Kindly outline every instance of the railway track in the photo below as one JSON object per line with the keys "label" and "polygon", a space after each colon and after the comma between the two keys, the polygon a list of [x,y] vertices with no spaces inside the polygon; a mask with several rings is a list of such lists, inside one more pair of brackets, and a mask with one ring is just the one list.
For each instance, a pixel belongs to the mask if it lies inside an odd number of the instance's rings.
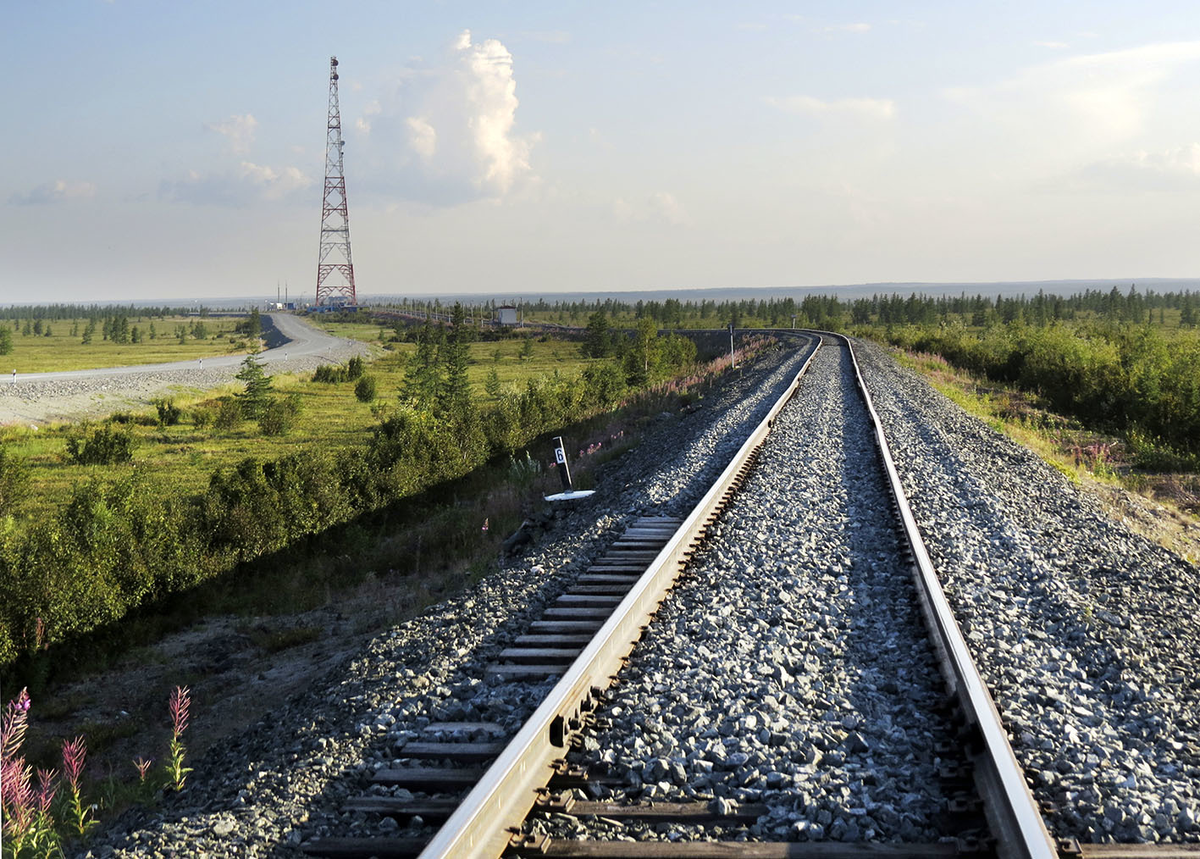
{"label": "railway track", "polygon": [[[1200,855],[1182,847],[1094,847],[1055,842],[1047,831],[1011,749],[1003,725],[951,614],[902,492],[891,454],[847,341],[827,336],[702,501],[683,521],[648,516],[636,521],[557,603],[489,667],[470,700],[449,704],[445,721],[432,721],[398,751],[396,764],[374,772],[371,792],[346,802],[345,811],[405,820],[415,837],[328,838],[305,845],[306,853],[325,856],[665,856],[951,856],[960,854],[1014,856],[1145,856]],[[698,551],[719,555],[719,520],[747,482],[769,435],[815,359],[842,363],[858,399],[842,416],[857,408],[859,422],[869,419],[878,472],[868,452],[842,470],[885,487],[892,507],[858,511],[878,529],[900,528],[901,539],[868,566],[888,579],[887,588],[904,579],[912,614],[923,616],[929,634],[923,644],[906,644],[905,658],[928,685],[937,665],[945,683],[937,707],[930,706],[931,691],[885,684],[885,691],[934,711],[934,727],[912,724],[921,741],[905,752],[922,783],[905,787],[910,804],[921,807],[928,826],[897,830],[904,841],[880,840],[878,831],[834,827],[780,810],[781,795],[797,810],[806,803],[851,802],[851,786],[825,783],[829,796],[817,797],[792,767],[775,765],[745,773],[752,756],[719,761],[720,770],[746,782],[730,793],[728,776],[693,786],[697,768],[711,771],[713,762],[692,754],[685,763],[660,755],[637,770],[621,759],[618,721],[638,704],[623,699],[631,652],[659,613],[670,614],[670,591]],[[810,755],[821,754],[832,767],[873,750],[851,714],[837,730],[845,735],[835,749],[798,748],[783,724],[747,714],[711,727],[717,737],[757,732],[774,759],[798,763],[803,775],[814,770]],[[491,717],[496,699],[542,700],[521,727]],[[814,654],[822,660],[851,634],[835,627]],[[882,668],[891,658],[884,642],[867,642],[859,648]],[[836,569],[831,599],[844,595],[850,576]],[[770,678],[780,687],[799,670],[794,662]],[[821,689],[817,701],[832,713],[836,689]],[[895,592],[872,590],[899,617]],[[716,701],[716,709],[738,709],[733,697]],[[869,767],[857,783],[859,789],[874,777]],[[852,811],[872,821],[864,804]],[[923,742],[925,734],[940,734],[940,741]],[[771,539],[755,534],[768,551]]]}

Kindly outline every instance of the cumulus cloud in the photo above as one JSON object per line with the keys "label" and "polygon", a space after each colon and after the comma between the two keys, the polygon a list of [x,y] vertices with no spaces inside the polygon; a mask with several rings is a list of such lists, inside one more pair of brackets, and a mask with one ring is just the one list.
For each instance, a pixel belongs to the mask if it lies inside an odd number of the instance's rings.
{"label": "cumulus cloud", "polygon": [[54,181],[41,184],[24,193],[15,193],[8,198],[10,203],[16,205],[43,205],[64,202],[68,200],[94,197],[97,188],[92,182],[71,182],[60,178]]}
{"label": "cumulus cloud", "polygon": [[1068,43],[1057,41],[1036,41],[1032,44],[1036,47],[1040,47],[1050,49],[1065,49],[1069,47]]}
{"label": "cumulus cloud", "polygon": [[314,184],[314,180],[294,165],[278,168],[242,161],[236,170],[213,173],[203,173],[191,169],[178,179],[162,181],[158,194],[160,199],[197,205],[215,205],[240,207],[259,202],[275,202],[299,198],[298,193]]}
{"label": "cumulus cloud", "polygon": [[410,117],[405,120],[409,130],[409,146],[426,161],[430,161],[436,153],[437,137],[436,131],[428,121],[420,117]]}
{"label": "cumulus cloud", "polygon": [[372,102],[354,123],[364,138],[363,156],[390,191],[406,198],[439,205],[449,205],[482,198],[501,199],[535,177],[529,156],[540,135],[518,133],[516,84],[513,57],[507,47],[496,39],[475,40],[467,29],[454,38],[440,62],[415,64],[406,69],[388,91]]}
{"label": "cumulus cloud", "polygon": [[243,155],[248,153],[254,141],[258,124],[256,119],[250,114],[232,115],[221,122],[209,123],[204,124],[205,129],[219,134],[226,138],[229,149],[234,154]]}
{"label": "cumulus cloud", "polygon": [[896,115],[895,102],[889,99],[857,98],[836,99],[827,101],[806,95],[786,97],[766,97],[765,102],[769,105],[785,112],[813,116],[848,116],[873,120],[890,120]]}
{"label": "cumulus cloud", "polygon": [[626,222],[659,222],[681,227],[691,223],[690,216],[673,194],[665,191],[657,191],[642,199],[629,199],[622,197],[614,200],[613,211],[618,220]]}

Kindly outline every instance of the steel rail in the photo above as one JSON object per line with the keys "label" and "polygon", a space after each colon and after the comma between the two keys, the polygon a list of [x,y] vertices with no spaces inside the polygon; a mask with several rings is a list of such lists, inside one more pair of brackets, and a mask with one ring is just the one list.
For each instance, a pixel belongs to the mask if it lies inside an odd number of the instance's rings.
{"label": "steel rail", "polygon": [[907,499],[880,419],[860,369],[851,339],[837,334],[847,344],[860,394],[872,421],[876,442],[914,561],[914,575],[918,581],[925,617],[934,635],[944,674],[952,691],[958,698],[970,725],[978,729],[985,751],[973,760],[986,814],[997,842],[999,856],[1030,859],[1056,859],[1058,852],[1014,754],[996,706],[976,667],[929,556]]}
{"label": "steel rail", "polygon": [[494,859],[502,854],[534,804],[537,790],[549,781],[553,761],[565,755],[572,722],[580,719],[597,692],[608,687],[687,561],[692,542],[699,537],[769,433],[777,415],[794,394],[822,343],[818,337],[809,355],[787,389],[752,432],[719,477],[554,688],[420,854],[419,859]]}

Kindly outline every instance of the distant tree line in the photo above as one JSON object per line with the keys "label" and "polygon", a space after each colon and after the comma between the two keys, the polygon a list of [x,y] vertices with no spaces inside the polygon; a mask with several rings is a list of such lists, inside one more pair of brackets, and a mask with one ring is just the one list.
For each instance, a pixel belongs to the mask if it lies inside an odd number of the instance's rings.
{"label": "distant tree line", "polygon": [[1165,324],[1167,310],[1179,312],[1178,324],[1187,328],[1200,324],[1200,293],[1188,290],[1164,292],[1142,291],[1132,284],[1127,289],[1115,286],[1106,291],[1090,289],[1068,296],[1051,295],[1041,291],[1031,296],[984,295],[930,296],[915,292],[905,295],[894,293],[844,300],[835,293],[794,298],[695,301],[674,299],[628,302],[612,299],[572,302],[540,300],[523,306],[528,318],[556,320],[582,326],[599,311],[617,327],[624,327],[626,322],[649,318],[661,328],[721,327],[731,323],[738,327],[790,327],[794,319],[796,326],[838,330],[851,325],[890,324],[931,324],[956,320],[975,327],[1020,322],[1039,326],[1083,317],[1138,324]]}
{"label": "distant tree line", "polygon": [[210,311],[207,307],[186,306],[182,307],[158,306],[113,305],[53,304],[49,305],[11,305],[7,307],[0,307],[0,320],[16,321],[92,319],[101,320],[106,317],[118,315],[136,319],[147,319],[195,315],[208,316]]}

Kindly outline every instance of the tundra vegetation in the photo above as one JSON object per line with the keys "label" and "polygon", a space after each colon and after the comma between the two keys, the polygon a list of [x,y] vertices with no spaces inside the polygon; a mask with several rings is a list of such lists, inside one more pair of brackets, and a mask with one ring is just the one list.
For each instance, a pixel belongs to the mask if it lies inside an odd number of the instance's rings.
{"label": "tundra vegetation", "polygon": [[585,327],[585,351],[603,338],[605,321],[618,327],[649,322],[660,329],[721,327],[731,322],[738,328],[806,326],[872,338],[910,352],[932,354],[992,385],[1010,386],[1032,396],[1036,407],[1056,412],[1092,430],[1119,436],[1130,464],[1148,470],[1198,471],[1200,460],[1200,293],[1187,291],[1161,293],[1113,286],[1110,290],[1087,290],[1073,295],[991,296],[981,295],[935,296],[889,294],[844,301],[833,295],[781,299],[729,301],[567,302],[526,305],[525,318]]}
{"label": "tundra vegetation", "polygon": [[215,354],[238,354],[256,348],[262,325],[256,311],[243,319],[212,317],[207,309],[165,308],[57,305],[48,307],[12,306],[0,309],[0,355],[6,356],[5,374],[11,369],[21,373],[50,372],[190,360]]}
{"label": "tundra vegetation", "polygon": [[[53,427],[41,432],[7,427],[0,436],[0,499],[5,517],[0,536],[0,664],[22,679],[45,668],[40,648],[111,628],[131,610],[187,590],[243,564],[296,545],[430,487],[463,477],[491,459],[507,460],[540,435],[617,408],[635,394],[692,371],[697,353],[692,341],[646,328],[635,336],[613,338],[603,357],[582,358],[576,343],[525,336],[473,343],[480,333],[456,307],[447,326],[428,324],[403,331],[406,342],[397,342],[394,328],[384,328],[391,351],[373,363],[368,377],[360,364],[334,369],[325,381],[269,376],[250,354],[230,392],[188,402],[180,397],[157,404],[151,414],[117,414],[98,425]],[[359,384],[365,377],[376,380],[373,402]],[[500,378],[499,388],[484,392],[485,375]]]}

